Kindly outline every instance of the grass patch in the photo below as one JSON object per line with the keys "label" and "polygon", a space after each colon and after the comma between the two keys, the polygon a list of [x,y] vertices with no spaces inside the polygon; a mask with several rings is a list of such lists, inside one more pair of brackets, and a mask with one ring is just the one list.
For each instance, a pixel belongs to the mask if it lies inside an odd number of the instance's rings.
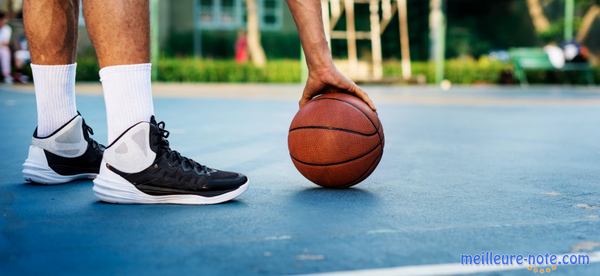
{"label": "grass patch", "polygon": [[[188,58],[162,58],[158,63],[158,81],[167,82],[209,82],[232,83],[300,83],[301,66],[299,61],[286,59],[270,60],[265,68],[258,68],[249,63],[239,64],[232,60],[219,60]],[[499,83],[502,74],[512,73],[512,64],[482,58],[478,60],[466,59],[456,59],[446,61],[444,73],[445,78],[456,84]],[[530,83],[572,83],[585,84],[584,75],[579,73],[534,72],[527,72]],[[78,59],[77,80],[82,81],[98,81],[98,67],[95,57],[83,57]],[[420,61],[412,63],[413,75],[423,75],[428,83],[433,83],[435,79],[435,69],[433,63]],[[389,78],[399,78],[401,74],[401,66],[399,61],[395,60],[384,61],[384,77]],[[600,67],[594,68],[595,82],[600,84]]]}

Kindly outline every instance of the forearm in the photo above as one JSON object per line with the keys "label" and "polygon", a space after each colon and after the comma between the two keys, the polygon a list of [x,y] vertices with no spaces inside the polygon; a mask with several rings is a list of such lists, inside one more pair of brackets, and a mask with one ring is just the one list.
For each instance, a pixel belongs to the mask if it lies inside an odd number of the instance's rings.
{"label": "forearm", "polygon": [[321,0],[287,0],[287,2],[295,21],[306,58],[309,71],[309,75],[299,105],[303,106],[316,96],[327,92],[336,91],[340,91],[354,95],[358,97],[369,105],[371,109],[376,110],[374,103],[370,100],[367,94],[357,85],[338,71],[333,64],[332,57],[326,38],[323,23],[321,4]]}
{"label": "forearm", "polygon": [[309,70],[317,70],[321,68],[327,68],[333,65],[332,60],[331,53],[328,46],[324,30],[322,19],[321,0],[287,0],[288,5],[295,21],[306,58]]}

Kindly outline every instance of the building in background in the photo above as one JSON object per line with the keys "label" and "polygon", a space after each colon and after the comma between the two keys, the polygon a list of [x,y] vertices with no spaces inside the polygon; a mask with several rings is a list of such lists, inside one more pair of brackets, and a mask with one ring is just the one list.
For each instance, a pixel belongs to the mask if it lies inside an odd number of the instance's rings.
{"label": "building in background", "polygon": [[[240,29],[245,29],[246,23],[246,9],[244,0],[182,0],[178,1],[160,1],[160,26],[161,48],[166,55],[181,56],[188,56],[193,55],[212,58],[232,58],[234,54],[234,46],[237,34]],[[300,51],[299,40],[296,33],[293,20],[287,6],[286,1],[278,0],[257,0],[263,44],[268,56],[274,58],[294,58],[298,56]]]}
{"label": "building in background", "polygon": [[[237,32],[246,26],[245,0],[179,0],[175,1],[159,0],[159,21],[160,47],[162,55],[175,56],[184,56],[199,55],[212,58],[232,58],[234,54],[234,45]],[[269,57],[280,58],[294,58],[298,56],[300,51],[299,40],[295,31],[294,23],[285,0],[257,0],[263,44]],[[0,9],[8,12],[11,18],[11,25],[15,31],[15,35],[23,35],[22,19],[21,15],[23,0],[0,0]],[[81,55],[93,55],[93,50],[85,28],[84,16],[80,11],[80,30],[78,50]]]}
{"label": "building in background", "polygon": [[[466,57],[478,57],[489,54],[491,50],[506,49],[514,47],[541,47],[550,40],[562,37],[562,28],[550,28],[547,32],[537,33],[526,0],[479,1],[475,0],[446,0],[447,29],[445,50],[447,58]],[[159,24],[160,48],[162,56],[197,56],[220,59],[233,59],[235,53],[234,46],[237,32],[245,27],[246,19],[245,0],[159,0]],[[298,58],[300,54],[299,40],[294,27],[294,23],[284,0],[256,0],[258,5],[262,44],[268,58]],[[411,58],[415,60],[427,60],[429,56],[429,32],[428,21],[430,0],[407,0]],[[585,28],[587,36],[580,42],[587,46],[595,56],[600,56],[600,4],[595,0],[577,0],[575,8],[575,32]],[[23,0],[0,0],[0,8],[8,13],[15,38],[24,33],[21,15]],[[396,26],[390,26],[382,36],[383,55],[385,59],[399,59],[398,31]],[[564,0],[540,0],[545,15],[551,24],[561,26],[564,14]],[[79,50],[80,56],[93,56],[93,51],[81,16],[80,25]],[[369,13],[368,8],[356,9],[357,29],[363,29],[368,25]],[[347,56],[345,43],[341,41],[332,41],[333,54],[342,59]],[[369,42],[357,44],[359,56],[366,59],[364,52],[368,50]]]}

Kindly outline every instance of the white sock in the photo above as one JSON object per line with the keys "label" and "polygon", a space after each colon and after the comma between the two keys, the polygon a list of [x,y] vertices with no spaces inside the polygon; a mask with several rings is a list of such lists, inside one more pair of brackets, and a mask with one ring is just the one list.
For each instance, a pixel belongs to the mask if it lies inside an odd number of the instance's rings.
{"label": "white sock", "polygon": [[145,64],[120,65],[104,67],[99,72],[104,94],[106,108],[108,129],[108,143],[111,143],[130,127],[142,121],[149,121],[154,112],[151,85],[151,63]]}
{"label": "white sock", "polygon": [[35,90],[37,110],[37,121],[38,119],[37,133],[38,137],[44,137],[51,134],[70,120],[77,115],[76,101],[75,96],[75,86],[76,64],[60,65],[39,65],[31,64]]}

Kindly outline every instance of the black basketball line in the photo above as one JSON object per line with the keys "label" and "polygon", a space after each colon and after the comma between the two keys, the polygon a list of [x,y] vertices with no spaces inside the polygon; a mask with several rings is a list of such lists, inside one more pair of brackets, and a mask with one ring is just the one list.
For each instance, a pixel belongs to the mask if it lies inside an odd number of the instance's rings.
{"label": "black basketball line", "polygon": [[350,182],[349,186],[352,186],[357,184],[361,182],[367,178],[370,174],[370,172],[368,176],[367,174],[369,171],[373,172],[380,161],[383,155],[383,151],[382,154],[375,160],[374,161],[362,175],[351,182]]}
{"label": "black basketball line", "polygon": [[[358,107],[355,105],[347,101],[341,99],[333,98],[329,98],[325,95],[322,97],[320,97],[314,100],[326,100],[326,99],[339,101],[349,105],[356,109],[364,115],[371,123],[375,128],[375,129],[379,130],[379,127],[377,127],[367,114]],[[381,126],[381,122],[378,123],[380,123],[379,125]]]}
{"label": "black basketball line", "polygon": [[[320,100],[324,100],[326,99],[339,101],[349,105],[356,109],[364,115],[371,123],[375,128],[378,131],[376,132],[379,132],[379,129],[369,117],[368,115],[359,108],[353,104],[349,102],[340,99],[334,98],[325,98],[326,96],[326,94],[321,97],[314,99],[314,101]],[[379,137],[380,142],[383,142],[382,139],[381,135],[378,133]],[[381,128],[381,121],[379,121],[379,124]]]}
{"label": "black basketball line", "polygon": [[[380,120],[379,121],[379,127],[375,126],[374,122],[372,121],[368,115],[359,108],[353,104],[349,102],[340,99],[332,98],[318,98],[314,100],[322,100],[326,99],[335,100],[342,102],[351,106],[361,112],[371,123],[375,128],[377,132],[380,142],[382,146],[382,153],[368,168],[361,176],[352,181],[350,185],[348,186],[356,185],[357,183],[362,181],[368,177],[369,176],[365,176],[370,169],[381,160],[383,153],[383,147],[384,137],[382,137],[379,133],[379,131],[382,126],[382,124]],[[373,168],[373,172],[374,170],[376,168]],[[364,176],[364,179],[360,179],[363,178]]]}
{"label": "black basketball line", "polygon": [[363,136],[369,137],[374,135],[378,133],[378,130],[372,133],[364,133],[352,130],[340,128],[321,126],[300,126],[302,127],[297,127],[289,130],[289,132],[296,131],[294,130],[311,129],[320,129],[338,131],[346,132]]}
{"label": "black basketball line", "polygon": [[318,164],[305,162],[300,160],[296,158],[290,153],[290,157],[294,160],[305,165],[321,167],[328,166],[338,165],[354,161],[363,157],[369,154],[379,147],[382,144],[378,142],[374,148],[359,156],[344,161],[332,163],[322,164]]}

